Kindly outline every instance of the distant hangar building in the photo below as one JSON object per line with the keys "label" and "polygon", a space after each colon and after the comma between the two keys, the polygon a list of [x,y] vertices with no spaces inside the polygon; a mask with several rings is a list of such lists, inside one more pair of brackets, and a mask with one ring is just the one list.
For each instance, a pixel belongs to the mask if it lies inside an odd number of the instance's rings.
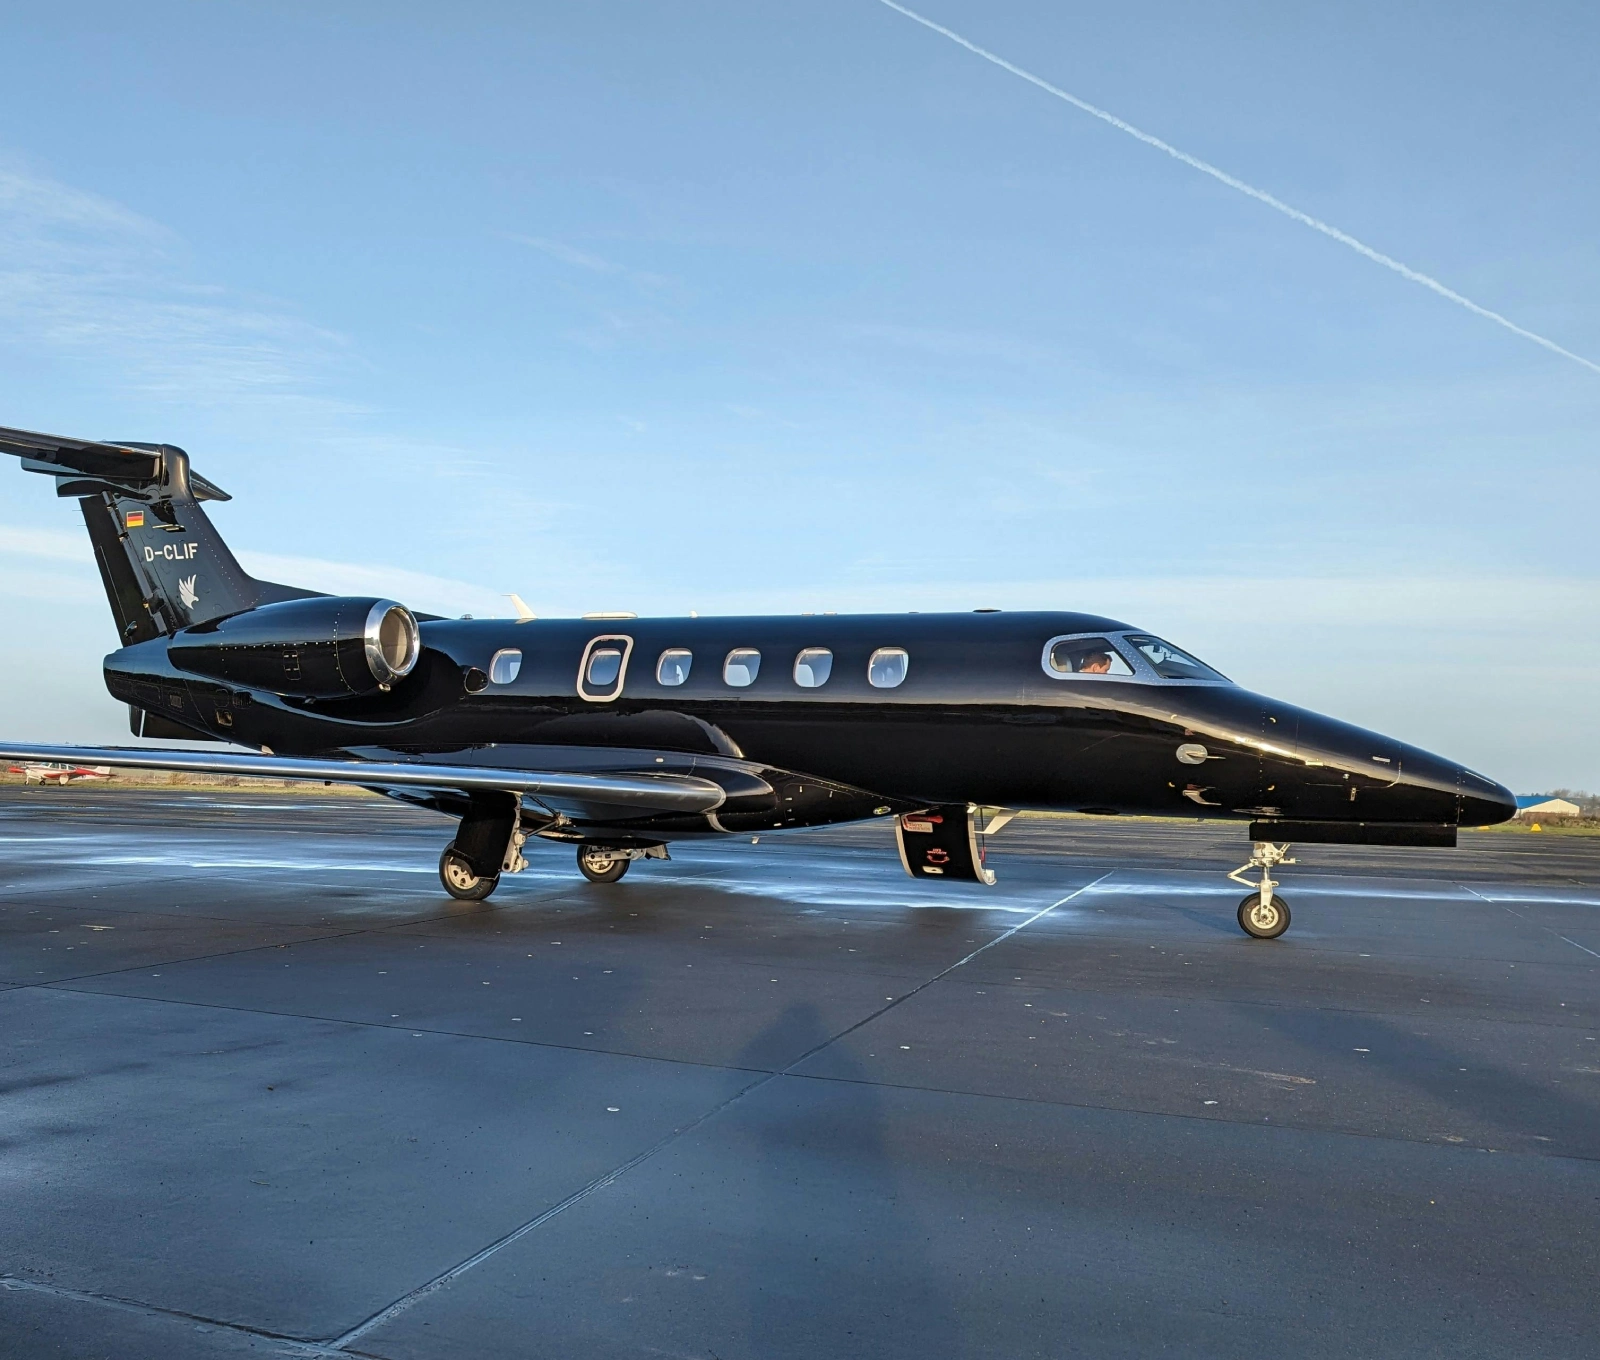
{"label": "distant hangar building", "polygon": [[1566,799],[1544,795],[1517,796],[1517,817],[1530,819],[1579,815],[1581,810],[1579,806]]}

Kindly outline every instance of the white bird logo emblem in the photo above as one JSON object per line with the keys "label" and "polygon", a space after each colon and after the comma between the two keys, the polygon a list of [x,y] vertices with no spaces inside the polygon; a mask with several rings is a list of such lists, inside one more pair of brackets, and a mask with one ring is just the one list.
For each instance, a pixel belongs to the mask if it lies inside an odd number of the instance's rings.
{"label": "white bird logo emblem", "polygon": [[192,609],[198,601],[196,586],[197,575],[192,575],[186,578],[180,578],[178,583],[180,599],[185,609]]}

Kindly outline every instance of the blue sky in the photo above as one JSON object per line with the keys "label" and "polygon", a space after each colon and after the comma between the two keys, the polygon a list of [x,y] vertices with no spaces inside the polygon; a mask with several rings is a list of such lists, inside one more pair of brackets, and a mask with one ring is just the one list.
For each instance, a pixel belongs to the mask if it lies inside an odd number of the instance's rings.
{"label": "blue sky", "polygon": [[[1168,635],[1244,683],[1466,760],[1522,789],[1600,785],[1595,507],[1600,380],[1107,127],[872,1],[549,5],[73,4],[69,0],[0,14],[0,423],[81,436],[175,441],[237,499],[214,517],[248,564],[321,589],[390,593],[422,609],[495,613],[516,590],[541,614],[1044,607],[1109,612]],[[924,0],[921,11],[1055,83],[1323,219],[1582,355],[1600,357],[1600,105],[1592,91],[1600,12],[1582,5],[1050,4]],[[73,506],[14,471],[0,500],[0,624],[18,661],[0,679],[15,737],[114,738],[124,718],[100,687],[97,659],[114,641]]]}

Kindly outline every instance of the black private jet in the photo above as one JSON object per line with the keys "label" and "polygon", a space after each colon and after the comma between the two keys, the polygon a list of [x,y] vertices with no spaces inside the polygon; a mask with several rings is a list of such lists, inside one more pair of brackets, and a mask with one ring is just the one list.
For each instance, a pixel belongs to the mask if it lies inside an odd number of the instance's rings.
{"label": "black private jet", "polygon": [[0,449],[57,480],[57,495],[78,500],[122,644],[104,660],[106,687],[128,706],[135,736],[229,742],[246,750],[0,745],[0,758],[347,782],[460,819],[439,866],[444,889],[459,899],[487,898],[504,874],[521,870],[530,836],[575,845],[580,871],[595,883],[616,882],[636,858],[666,858],[670,842],[892,817],[902,865],[913,877],[992,884],[983,842],[1021,809],[1212,818],[1247,823],[1253,854],[1231,877],[1253,890],[1238,909],[1240,927],[1260,939],[1280,936],[1291,918],[1270,874],[1294,842],[1451,846],[1459,827],[1499,823],[1515,813],[1514,796],[1488,777],[1409,745],[1246,691],[1182,650],[1137,628],[1099,615],[1045,612],[718,618],[447,619],[414,613],[394,600],[330,596],[250,577],[218,535],[201,503],[228,499],[173,445],[90,442],[0,428]]}

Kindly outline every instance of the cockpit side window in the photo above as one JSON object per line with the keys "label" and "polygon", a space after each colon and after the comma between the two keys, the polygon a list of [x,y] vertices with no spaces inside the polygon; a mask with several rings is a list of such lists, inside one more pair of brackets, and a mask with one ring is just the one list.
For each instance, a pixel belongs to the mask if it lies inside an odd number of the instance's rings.
{"label": "cockpit side window", "polygon": [[1127,659],[1107,637],[1086,635],[1055,639],[1046,647],[1046,671],[1056,676],[1081,675],[1130,678],[1135,674]]}
{"label": "cockpit side window", "polygon": [[1138,650],[1156,673],[1164,679],[1179,680],[1226,681],[1225,677],[1200,661],[1168,643],[1152,636],[1129,634],[1124,640]]}

